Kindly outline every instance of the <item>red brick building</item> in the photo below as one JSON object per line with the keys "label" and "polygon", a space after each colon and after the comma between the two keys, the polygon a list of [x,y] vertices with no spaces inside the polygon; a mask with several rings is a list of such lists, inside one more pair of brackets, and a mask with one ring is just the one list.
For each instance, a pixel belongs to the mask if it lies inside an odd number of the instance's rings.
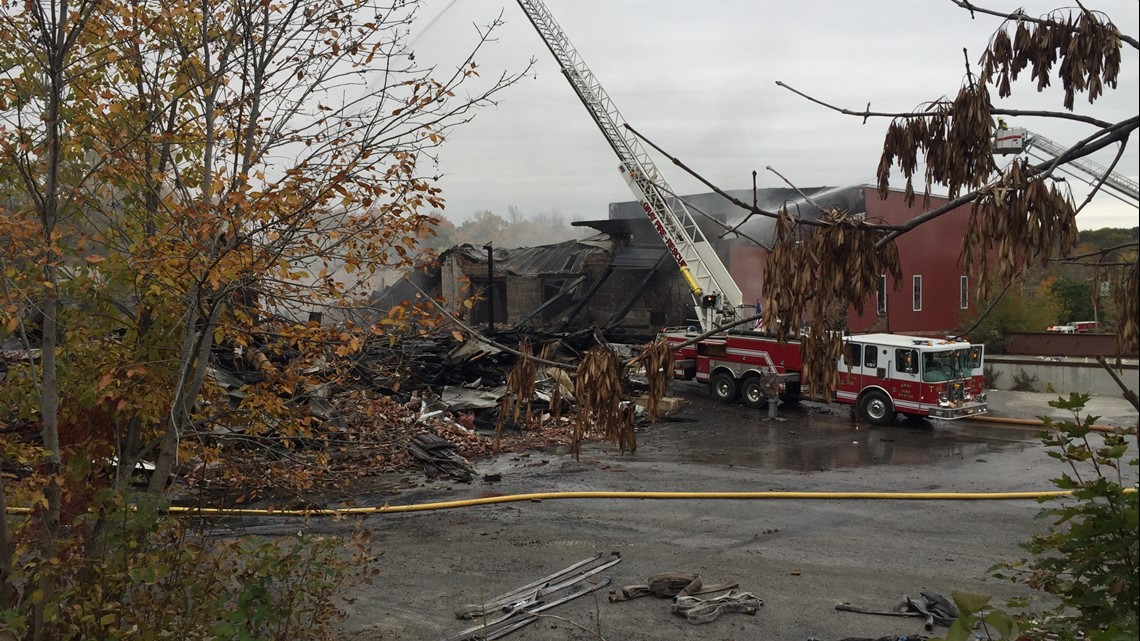
{"label": "red brick building", "polygon": [[[972,285],[959,262],[961,245],[969,220],[970,207],[966,204],[897,238],[903,278],[897,285],[890,276],[883,275],[880,293],[865,302],[863,316],[858,315],[852,307],[848,314],[848,329],[854,333],[876,331],[936,336],[950,335],[960,328],[963,316],[975,307],[971,299]],[[880,199],[873,186],[804,189],[823,207],[836,206],[888,224],[901,224],[924,212],[945,204],[948,199],[934,196],[926,205],[919,196],[911,207],[905,204],[902,192],[891,192],[886,199]],[[748,239],[718,241],[718,250],[742,292],[745,304],[762,300],[764,267],[766,251]],[[743,215],[742,210],[714,193],[682,197],[693,208],[732,224]],[[807,216],[814,210],[787,189],[763,189],[758,192],[758,207],[774,212],[785,204]],[[770,244],[773,225],[770,219],[754,217],[740,228],[753,240]],[[635,202],[610,204],[610,218],[632,218],[643,215]],[[709,239],[721,236],[724,228],[702,221],[701,225]],[[752,201],[752,191],[729,192],[746,203]]]}
{"label": "red brick building", "polygon": [[[896,240],[903,277],[901,283],[896,283],[888,276],[881,278],[887,287],[873,300],[866,301],[862,318],[849,309],[848,322],[851,332],[880,331],[938,336],[949,334],[960,328],[962,317],[973,309],[971,284],[964,268],[959,261],[962,243],[969,221],[970,205],[957,208],[902,235]],[[893,191],[882,201],[873,186],[863,188],[867,219],[880,219],[889,224],[901,224],[924,212],[947,203],[947,198],[932,196],[929,204],[924,205],[920,196],[911,206],[907,206],[902,192]]]}

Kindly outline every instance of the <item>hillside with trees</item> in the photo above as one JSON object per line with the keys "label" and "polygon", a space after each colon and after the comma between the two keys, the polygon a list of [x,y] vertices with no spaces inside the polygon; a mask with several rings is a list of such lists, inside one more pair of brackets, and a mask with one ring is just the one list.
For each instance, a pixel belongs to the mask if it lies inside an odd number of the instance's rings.
{"label": "hillside with trees", "polygon": [[1100,272],[1083,260],[1055,257],[1043,265],[1033,265],[1015,282],[1004,288],[994,282],[989,289],[993,294],[979,306],[977,312],[963,317],[959,324],[973,340],[984,341],[990,353],[1003,353],[1005,334],[1013,332],[1042,332],[1053,326],[1079,321],[1098,321],[1098,332],[1115,333],[1119,326],[1120,312],[1105,277],[1119,262],[1135,261],[1137,243],[1140,239],[1140,228],[1105,228],[1080,232],[1074,255],[1102,257],[1109,264]]}

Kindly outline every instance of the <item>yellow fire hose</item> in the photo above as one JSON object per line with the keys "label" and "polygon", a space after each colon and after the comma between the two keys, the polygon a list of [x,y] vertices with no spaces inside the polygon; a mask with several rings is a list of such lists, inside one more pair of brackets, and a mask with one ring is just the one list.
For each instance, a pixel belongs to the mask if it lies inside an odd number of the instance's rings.
{"label": "yellow fire hose", "polygon": [[[1071,495],[1072,491],[1049,491],[997,492],[816,492],[794,491],[718,492],[592,491],[532,493],[405,505],[320,509],[286,509],[171,506],[165,509],[169,513],[196,516],[278,516],[319,517],[375,515],[442,510],[517,502],[535,502],[572,499],[670,500],[880,500],[907,501],[1033,500]],[[32,508],[12,507],[7,510],[12,514],[29,514]],[[1135,493],[1137,488],[1124,488],[1125,493]]]}
{"label": "yellow fire hose", "polygon": [[[1031,500],[1071,495],[1072,491],[1049,491],[1001,492],[816,492],[794,491],[718,492],[590,491],[531,493],[416,504],[324,509],[288,509],[172,506],[165,509],[168,513],[195,516],[265,516],[310,517],[360,516],[430,511],[519,502],[538,502],[550,500],[585,499],[650,500],[874,500],[921,501]],[[1041,420],[983,416],[974,416],[967,420],[1028,426],[1042,426]],[[7,514],[26,515],[32,513],[32,507],[8,507]],[[1096,425],[1091,428],[1096,431],[1113,431],[1116,427]],[[1137,492],[1136,488],[1124,488],[1125,493]]]}

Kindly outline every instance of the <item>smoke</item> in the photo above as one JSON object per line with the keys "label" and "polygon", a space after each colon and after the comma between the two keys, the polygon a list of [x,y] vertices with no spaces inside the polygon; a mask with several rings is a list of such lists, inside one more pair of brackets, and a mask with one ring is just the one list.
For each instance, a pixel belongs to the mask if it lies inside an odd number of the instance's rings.
{"label": "smoke", "polygon": [[480,211],[456,225],[441,215],[441,222],[436,228],[437,233],[427,244],[440,251],[456,245],[469,244],[478,246],[490,243],[499,248],[534,247],[555,244],[572,239],[580,239],[598,233],[589,227],[571,226],[559,212],[540,213],[532,215],[523,214],[511,206],[506,217],[487,210]]}
{"label": "smoke", "polygon": [[[811,198],[810,202],[791,189],[762,189],[757,192],[757,207],[766,211],[775,212],[786,206],[791,215],[811,219],[817,219],[821,214],[816,205],[825,210],[837,208],[858,214],[866,212],[862,183],[844,186],[809,188],[799,190]],[[741,224],[747,216],[746,212],[738,211],[733,214],[728,223],[731,226],[740,225],[739,229],[741,233],[761,241],[771,240],[775,223],[772,218],[761,216],[753,216]],[[748,191],[746,197],[739,199],[751,203],[752,192]]]}

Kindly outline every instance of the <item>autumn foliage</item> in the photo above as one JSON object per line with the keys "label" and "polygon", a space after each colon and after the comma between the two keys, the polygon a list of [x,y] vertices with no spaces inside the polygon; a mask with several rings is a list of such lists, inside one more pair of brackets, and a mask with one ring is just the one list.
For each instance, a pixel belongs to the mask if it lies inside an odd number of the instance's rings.
{"label": "autumn foliage", "polygon": [[[199,437],[219,426],[239,425],[250,434],[306,435],[313,420],[288,401],[339,371],[335,362],[359,349],[368,335],[400,326],[349,323],[365,300],[378,270],[412,265],[444,202],[439,189],[421,165],[470,112],[518,77],[506,75],[473,91],[456,91],[478,77],[473,56],[440,78],[417,66],[404,40],[416,16],[414,3],[355,0],[47,1],[5,3],[0,15],[0,218],[0,336],[13,354],[0,388],[0,421],[30,438],[5,442],[0,469],[20,470],[18,477],[0,477],[1,490],[14,502],[35,507],[31,517],[0,527],[0,614],[1,631],[33,638],[74,638],[75,633],[55,626],[68,599],[59,589],[71,579],[20,559],[71,559],[109,527],[95,501],[103,487],[127,497],[140,461],[154,461],[148,490],[162,496],[174,471],[188,459],[208,460],[218,452]],[[210,368],[217,359],[254,375],[238,401],[223,392]],[[345,323],[310,322],[313,313]],[[76,577],[92,569],[79,562]]]}

